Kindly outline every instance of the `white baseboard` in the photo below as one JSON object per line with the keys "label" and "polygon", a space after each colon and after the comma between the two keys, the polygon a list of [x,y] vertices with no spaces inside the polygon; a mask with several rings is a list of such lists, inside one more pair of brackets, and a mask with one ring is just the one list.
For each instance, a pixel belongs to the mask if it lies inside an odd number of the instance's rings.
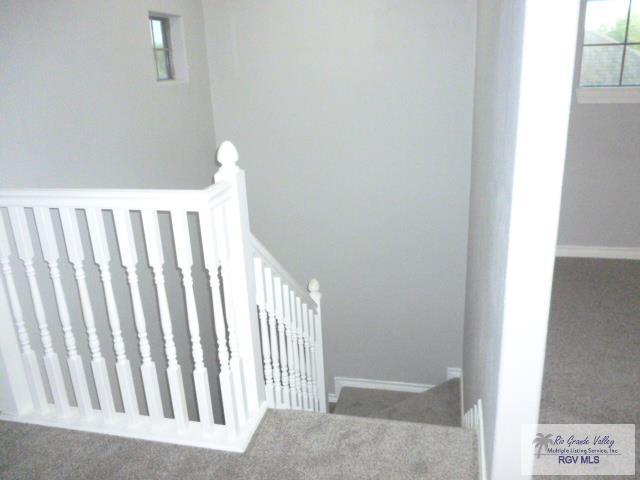
{"label": "white baseboard", "polygon": [[446,372],[446,380],[449,380],[455,378],[460,378],[462,375],[462,369],[459,367],[447,367]]}
{"label": "white baseboard", "polygon": [[558,245],[556,249],[556,257],[586,258],[622,259],[640,260],[640,247],[616,247],[594,246]]}
{"label": "white baseboard", "polygon": [[473,429],[476,433],[477,437],[477,442],[478,474],[478,480],[487,480],[486,456],[484,443],[484,422],[483,415],[482,400],[478,399],[477,403],[463,416],[462,423],[463,428]]}
{"label": "white baseboard", "polygon": [[423,392],[433,387],[433,385],[414,383],[391,381],[367,379],[340,377],[335,377],[335,393],[330,393],[328,396],[329,402],[333,403],[337,402],[341,389],[344,387],[367,388],[372,389],[396,391],[419,393]]}

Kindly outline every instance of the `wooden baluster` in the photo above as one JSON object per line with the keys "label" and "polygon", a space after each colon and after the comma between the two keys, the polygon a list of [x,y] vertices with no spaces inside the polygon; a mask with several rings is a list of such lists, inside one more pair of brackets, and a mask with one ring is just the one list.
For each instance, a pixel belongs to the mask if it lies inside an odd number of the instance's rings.
{"label": "wooden baluster", "polygon": [[298,324],[299,323],[298,314],[296,307],[296,295],[292,289],[290,293],[291,319],[291,331],[292,345],[294,364],[293,362],[294,370],[294,382],[296,402],[296,409],[303,409],[303,401],[301,385],[300,351],[299,347]]}
{"label": "wooden baluster", "polygon": [[292,332],[291,309],[290,293],[289,286],[285,284],[282,288],[283,301],[283,313],[285,330],[288,371],[286,382],[289,390],[287,397],[290,401],[289,406],[295,409],[298,403],[297,393],[295,389],[295,369],[294,362],[293,339]]}
{"label": "wooden baluster", "polygon": [[131,296],[134,320],[138,336],[141,361],[140,367],[149,416],[154,421],[164,418],[156,367],[152,357],[146,327],[146,323],[136,269],[138,260],[129,210],[122,209],[114,209],[113,214],[122,265],[126,269]]}
{"label": "wooden baluster", "polygon": [[300,360],[300,367],[301,373],[300,377],[302,394],[302,408],[308,411],[309,407],[308,384],[307,379],[307,372],[305,350],[305,339],[304,322],[303,311],[300,298],[296,296],[297,327],[298,345]]}
{"label": "wooden baluster", "polygon": [[216,253],[216,244],[212,226],[213,220],[211,211],[201,210],[199,214],[204,261],[209,277],[209,283],[212,296],[213,316],[213,321],[216,334],[218,357],[220,368],[219,378],[222,401],[225,419],[225,425],[230,429],[229,433],[233,436],[237,435],[239,426],[238,421],[238,406],[235,397],[234,379],[231,373],[230,362],[230,354],[227,342],[227,335],[218,272],[219,260]]}
{"label": "wooden baluster", "polygon": [[23,263],[28,281],[34,310],[40,333],[41,343],[43,347],[45,368],[49,382],[57,413],[61,416],[68,416],[71,412],[68,398],[58,355],[54,350],[43,303],[33,264],[34,256],[34,250],[24,210],[22,207],[9,207],[8,209],[12,228],[19,257]]}
{"label": "wooden baluster", "polygon": [[157,296],[161,324],[167,361],[167,376],[174,416],[178,430],[182,432],[187,430],[189,421],[183,380],[180,366],[177,360],[177,351],[174,338],[163,269],[164,259],[161,234],[156,211],[146,209],[141,211],[144,233],[149,264],[152,269]]}
{"label": "wooden baluster", "polygon": [[314,399],[313,398],[313,390],[312,386],[313,382],[313,372],[311,364],[311,359],[310,346],[308,310],[307,304],[302,302],[303,323],[302,327],[304,342],[305,362],[306,380],[308,396],[308,400],[307,409],[313,410]]}
{"label": "wooden baluster", "polygon": [[248,409],[243,362],[240,353],[237,329],[237,320],[234,307],[235,303],[232,277],[233,273],[230,266],[226,218],[225,220],[225,206],[214,207],[213,214],[215,243],[218,248],[220,265],[220,273],[223,280],[222,288],[225,300],[224,305],[224,317],[227,321],[230,369],[235,396],[237,421],[239,425],[244,425],[248,416]]}
{"label": "wooden baluster", "polygon": [[264,268],[265,276],[266,308],[268,315],[268,321],[272,364],[274,381],[275,401],[276,409],[282,405],[282,396],[281,375],[279,359],[279,351],[274,303],[273,278],[273,273],[270,267]]}
{"label": "wooden baluster", "polygon": [[76,211],[72,208],[59,208],[60,215],[68,257],[73,266],[80,299],[81,308],[87,333],[89,346],[91,354],[91,364],[98,398],[103,418],[107,422],[113,422],[115,414],[115,408],[106,363],[100,349],[100,342],[96,330],[94,315],[86,282],[86,277],[83,265],[84,259],[84,251],[82,246]]}
{"label": "wooden baluster", "polygon": [[23,359],[29,387],[34,406],[41,413],[46,415],[49,411],[49,406],[40,369],[36,355],[31,345],[29,335],[25,326],[23,312],[13,275],[10,260],[11,251],[2,213],[0,211],[0,263],[5,283],[10,306]]}
{"label": "wooden baluster", "polygon": [[312,407],[314,411],[319,411],[319,404],[317,390],[317,376],[316,361],[315,338],[315,332],[314,328],[315,322],[315,314],[313,309],[309,308],[308,315],[309,327],[308,331],[309,343],[310,368],[312,373],[311,378],[311,389]]}
{"label": "wooden baluster", "polygon": [[93,411],[82,359],[77,350],[76,341],[72,329],[68,307],[60,277],[60,273],[58,265],[59,255],[55,234],[49,209],[45,207],[35,207],[33,210],[44,259],[48,265],[53,286],[65,343],[68,355],[67,361],[76,399],[81,416],[86,418],[93,415]]}
{"label": "wooden baluster", "polygon": [[323,339],[322,332],[321,307],[321,300],[322,296],[319,283],[317,279],[312,279],[308,285],[309,294],[316,304],[315,322],[313,328],[314,336],[315,358],[315,367],[314,371],[317,379],[317,392],[319,411],[327,413],[327,401],[325,380],[324,367]]}
{"label": "wooden baluster", "polygon": [[94,259],[99,268],[104,295],[107,313],[113,339],[113,344],[116,360],[116,370],[125,413],[130,421],[135,421],[139,414],[138,406],[130,363],[126,355],[125,345],[122,335],[120,319],[112,283],[112,279],[109,265],[111,260],[107,240],[102,211],[98,209],[86,209],[86,215]]}
{"label": "wooden baluster", "polygon": [[275,306],[275,313],[277,324],[281,371],[281,380],[282,384],[281,389],[282,403],[284,408],[290,409],[289,383],[288,362],[285,335],[285,327],[283,305],[283,297],[282,282],[280,277],[274,277],[274,284]]}
{"label": "wooden baluster", "polygon": [[204,362],[200,334],[200,329],[193,287],[192,270],[193,263],[187,216],[185,211],[173,210],[171,214],[172,225],[176,251],[177,263],[182,275],[182,282],[185,294],[188,326],[191,339],[194,368],[193,375],[200,422],[204,431],[209,431],[214,425],[214,421],[208,375]]}
{"label": "wooden baluster", "polygon": [[267,313],[265,305],[265,294],[262,259],[255,257],[254,259],[256,286],[256,300],[260,324],[260,330],[262,342],[262,352],[264,364],[265,390],[266,391],[267,405],[271,408],[275,408],[275,388],[273,378],[273,371],[271,357],[271,351],[267,320]]}

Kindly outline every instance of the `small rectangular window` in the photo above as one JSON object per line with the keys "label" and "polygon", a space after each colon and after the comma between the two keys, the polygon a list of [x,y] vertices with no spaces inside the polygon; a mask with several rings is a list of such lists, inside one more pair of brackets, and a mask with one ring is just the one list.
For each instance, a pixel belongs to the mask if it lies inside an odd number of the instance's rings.
{"label": "small rectangular window", "polygon": [[152,44],[158,82],[159,81],[174,80],[173,56],[171,47],[170,28],[170,19],[165,17],[150,16],[149,20]]}
{"label": "small rectangular window", "polygon": [[580,87],[627,87],[640,85],[640,0],[587,0],[586,6],[585,27],[580,78]]}

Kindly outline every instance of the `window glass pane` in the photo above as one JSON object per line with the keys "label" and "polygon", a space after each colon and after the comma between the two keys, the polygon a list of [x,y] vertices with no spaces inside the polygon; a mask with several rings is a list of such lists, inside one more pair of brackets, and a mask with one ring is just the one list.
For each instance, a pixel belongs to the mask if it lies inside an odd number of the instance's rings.
{"label": "window glass pane", "polygon": [[634,45],[632,46],[628,46],[626,51],[622,81],[622,85],[640,85],[640,45]]}
{"label": "window glass pane", "polygon": [[580,82],[581,86],[615,86],[619,84],[621,69],[623,50],[624,46],[584,46],[583,49]]}
{"label": "window glass pane", "polygon": [[167,80],[171,79],[168,52],[161,50],[154,50],[157,72],[157,76],[158,80]]}
{"label": "window glass pane", "polygon": [[587,5],[585,24],[585,36],[584,43],[589,44],[624,43],[629,4],[629,0],[588,0]]}
{"label": "window glass pane", "polygon": [[630,22],[629,29],[628,38],[628,42],[636,42],[640,43],[640,0],[633,0],[631,10]]}
{"label": "window glass pane", "polygon": [[151,22],[152,35],[153,39],[153,43],[154,47],[159,48],[166,48],[167,46],[165,43],[163,27],[163,21],[158,19],[152,19]]}

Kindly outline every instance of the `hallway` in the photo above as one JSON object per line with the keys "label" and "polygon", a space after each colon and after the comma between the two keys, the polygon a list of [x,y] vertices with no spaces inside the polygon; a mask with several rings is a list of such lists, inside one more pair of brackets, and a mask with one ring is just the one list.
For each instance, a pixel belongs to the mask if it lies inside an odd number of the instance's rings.
{"label": "hallway", "polygon": [[[640,422],[640,261],[574,258],[557,258],[555,268],[540,416],[540,423],[636,423],[636,453],[640,442],[638,426]],[[636,472],[640,473],[639,458],[636,454]]]}

